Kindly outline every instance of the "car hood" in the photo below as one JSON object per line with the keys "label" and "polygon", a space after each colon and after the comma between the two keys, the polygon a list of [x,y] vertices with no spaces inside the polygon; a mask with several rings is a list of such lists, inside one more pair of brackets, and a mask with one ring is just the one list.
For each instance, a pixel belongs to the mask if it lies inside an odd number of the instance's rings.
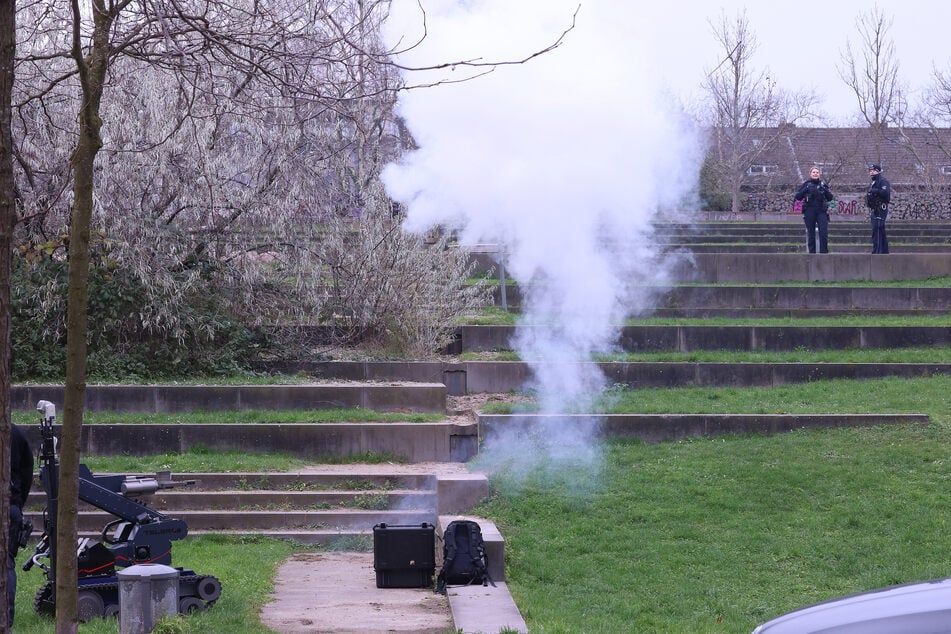
{"label": "car hood", "polygon": [[913,583],[874,590],[832,600],[799,609],[762,624],[754,630],[754,634],[951,634],[951,578]]}

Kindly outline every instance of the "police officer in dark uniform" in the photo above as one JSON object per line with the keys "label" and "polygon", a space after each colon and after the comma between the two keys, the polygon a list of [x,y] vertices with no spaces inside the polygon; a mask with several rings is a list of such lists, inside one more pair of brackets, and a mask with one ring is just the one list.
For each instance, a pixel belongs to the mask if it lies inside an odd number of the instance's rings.
{"label": "police officer in dark uniform", "polygon": [[803,201],[802,212],[807,231],[807,248],[809,253],[816,253],[816,238],[818,229],[819,253],[828,253],[828,204],[835,198],[825,182],[821,180],[821,172],[819,166],[813,166],[810,171],[810,178],[801,184],[793,199]]}
{"label": "police officer in dark uniform", "polygon": [[22,510],[29,494],[33,479],[33,456],[27,439],[23,431],[15,425],[11,425],[11,459],[9,525],[8,530],[9,539],[8,546],[8,594],[9,616],[8,628],[12,628],[14,615],[14,607],[16,591],[16,581],[15,558],[19,545],[22,522]]}
{"label": "police officer in dark uniform", "polygon": [[886,221],[890,200],[891,189],[889,181],[881,174],[882,170],[881,165],[873,164],[867,167],[872,180],[866,196],[866,203],[871,213],[872,239],[872,254],[888,254],[889,250],[886,232]]}

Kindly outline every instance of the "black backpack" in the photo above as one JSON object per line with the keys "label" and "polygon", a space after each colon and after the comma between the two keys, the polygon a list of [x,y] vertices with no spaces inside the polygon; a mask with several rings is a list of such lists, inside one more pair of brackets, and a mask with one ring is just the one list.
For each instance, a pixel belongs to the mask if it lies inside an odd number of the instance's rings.
{"label": "black backpack", "polygon": [[436,592],[445,593],[447,585],[468,585],[478,583],[484,586],[491,582],[488,572],[484,542],[479,524],[468,520],[454,520],[446,527],[443,537],[443,564],[437,578]]}

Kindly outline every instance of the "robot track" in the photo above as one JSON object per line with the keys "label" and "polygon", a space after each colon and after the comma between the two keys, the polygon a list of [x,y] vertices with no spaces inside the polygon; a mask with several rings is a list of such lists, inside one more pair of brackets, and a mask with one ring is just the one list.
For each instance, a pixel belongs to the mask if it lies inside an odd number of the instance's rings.
{"label": "robot track", "polygon": [[[86,582],[81,579],[78,591],[78,614],[80,622],[86,622],[94,618],[118,616],[119,610],[119,586],[118,577],[112,576]],[[178,612],[184,614],[206,609],[212,606],[221,595],[221,582],[213,575],[199,575],[191,571],[181,571],[179,582],[179,591]],[[34,599],[34,609],[37,614],[55,616],[54,586],[52,582],[47,582],[38,590]]]}

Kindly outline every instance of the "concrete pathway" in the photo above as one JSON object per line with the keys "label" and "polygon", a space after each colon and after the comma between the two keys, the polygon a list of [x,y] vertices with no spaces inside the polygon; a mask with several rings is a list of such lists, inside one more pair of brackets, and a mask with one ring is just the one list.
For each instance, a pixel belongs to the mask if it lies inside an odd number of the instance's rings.
{"label": "concrete pathway", "polygon": [[285,561],[278,570],[272,600],[263,607],[261,614],[262,624],[282,634],[380,634],[384,633],[445,634],[454,631],[447,597],[433,592],[431,588],[377,588],[372,553],[330,552],[297,554]]}
{"label": "concrete pathway", "polygon": [[[309,552],[292,555],[278,568],[271,600],[262,608],[260,619],[263,624],[281,634],[456,634],[495,634],[501,631],[528,632],[527,627],[504,581],[504,541],[493,523],[482,520],[487,546],[495,560],[490,571],[496,581],[495,586],[449,587],[447,595],[435,594],[431,588],[377,588],[372,552]],[[421,464],[360,465],[359,472],[377,471],[381,473],[427,473],[450,476],[469,473],[466,465],[458,463],[425,463]],[[321,465],[301,471],[348,472],[354,470],[354,465]],[[464,516],[440,516],[441,524]],[[437,567],[442,563],[437,556]]]}

